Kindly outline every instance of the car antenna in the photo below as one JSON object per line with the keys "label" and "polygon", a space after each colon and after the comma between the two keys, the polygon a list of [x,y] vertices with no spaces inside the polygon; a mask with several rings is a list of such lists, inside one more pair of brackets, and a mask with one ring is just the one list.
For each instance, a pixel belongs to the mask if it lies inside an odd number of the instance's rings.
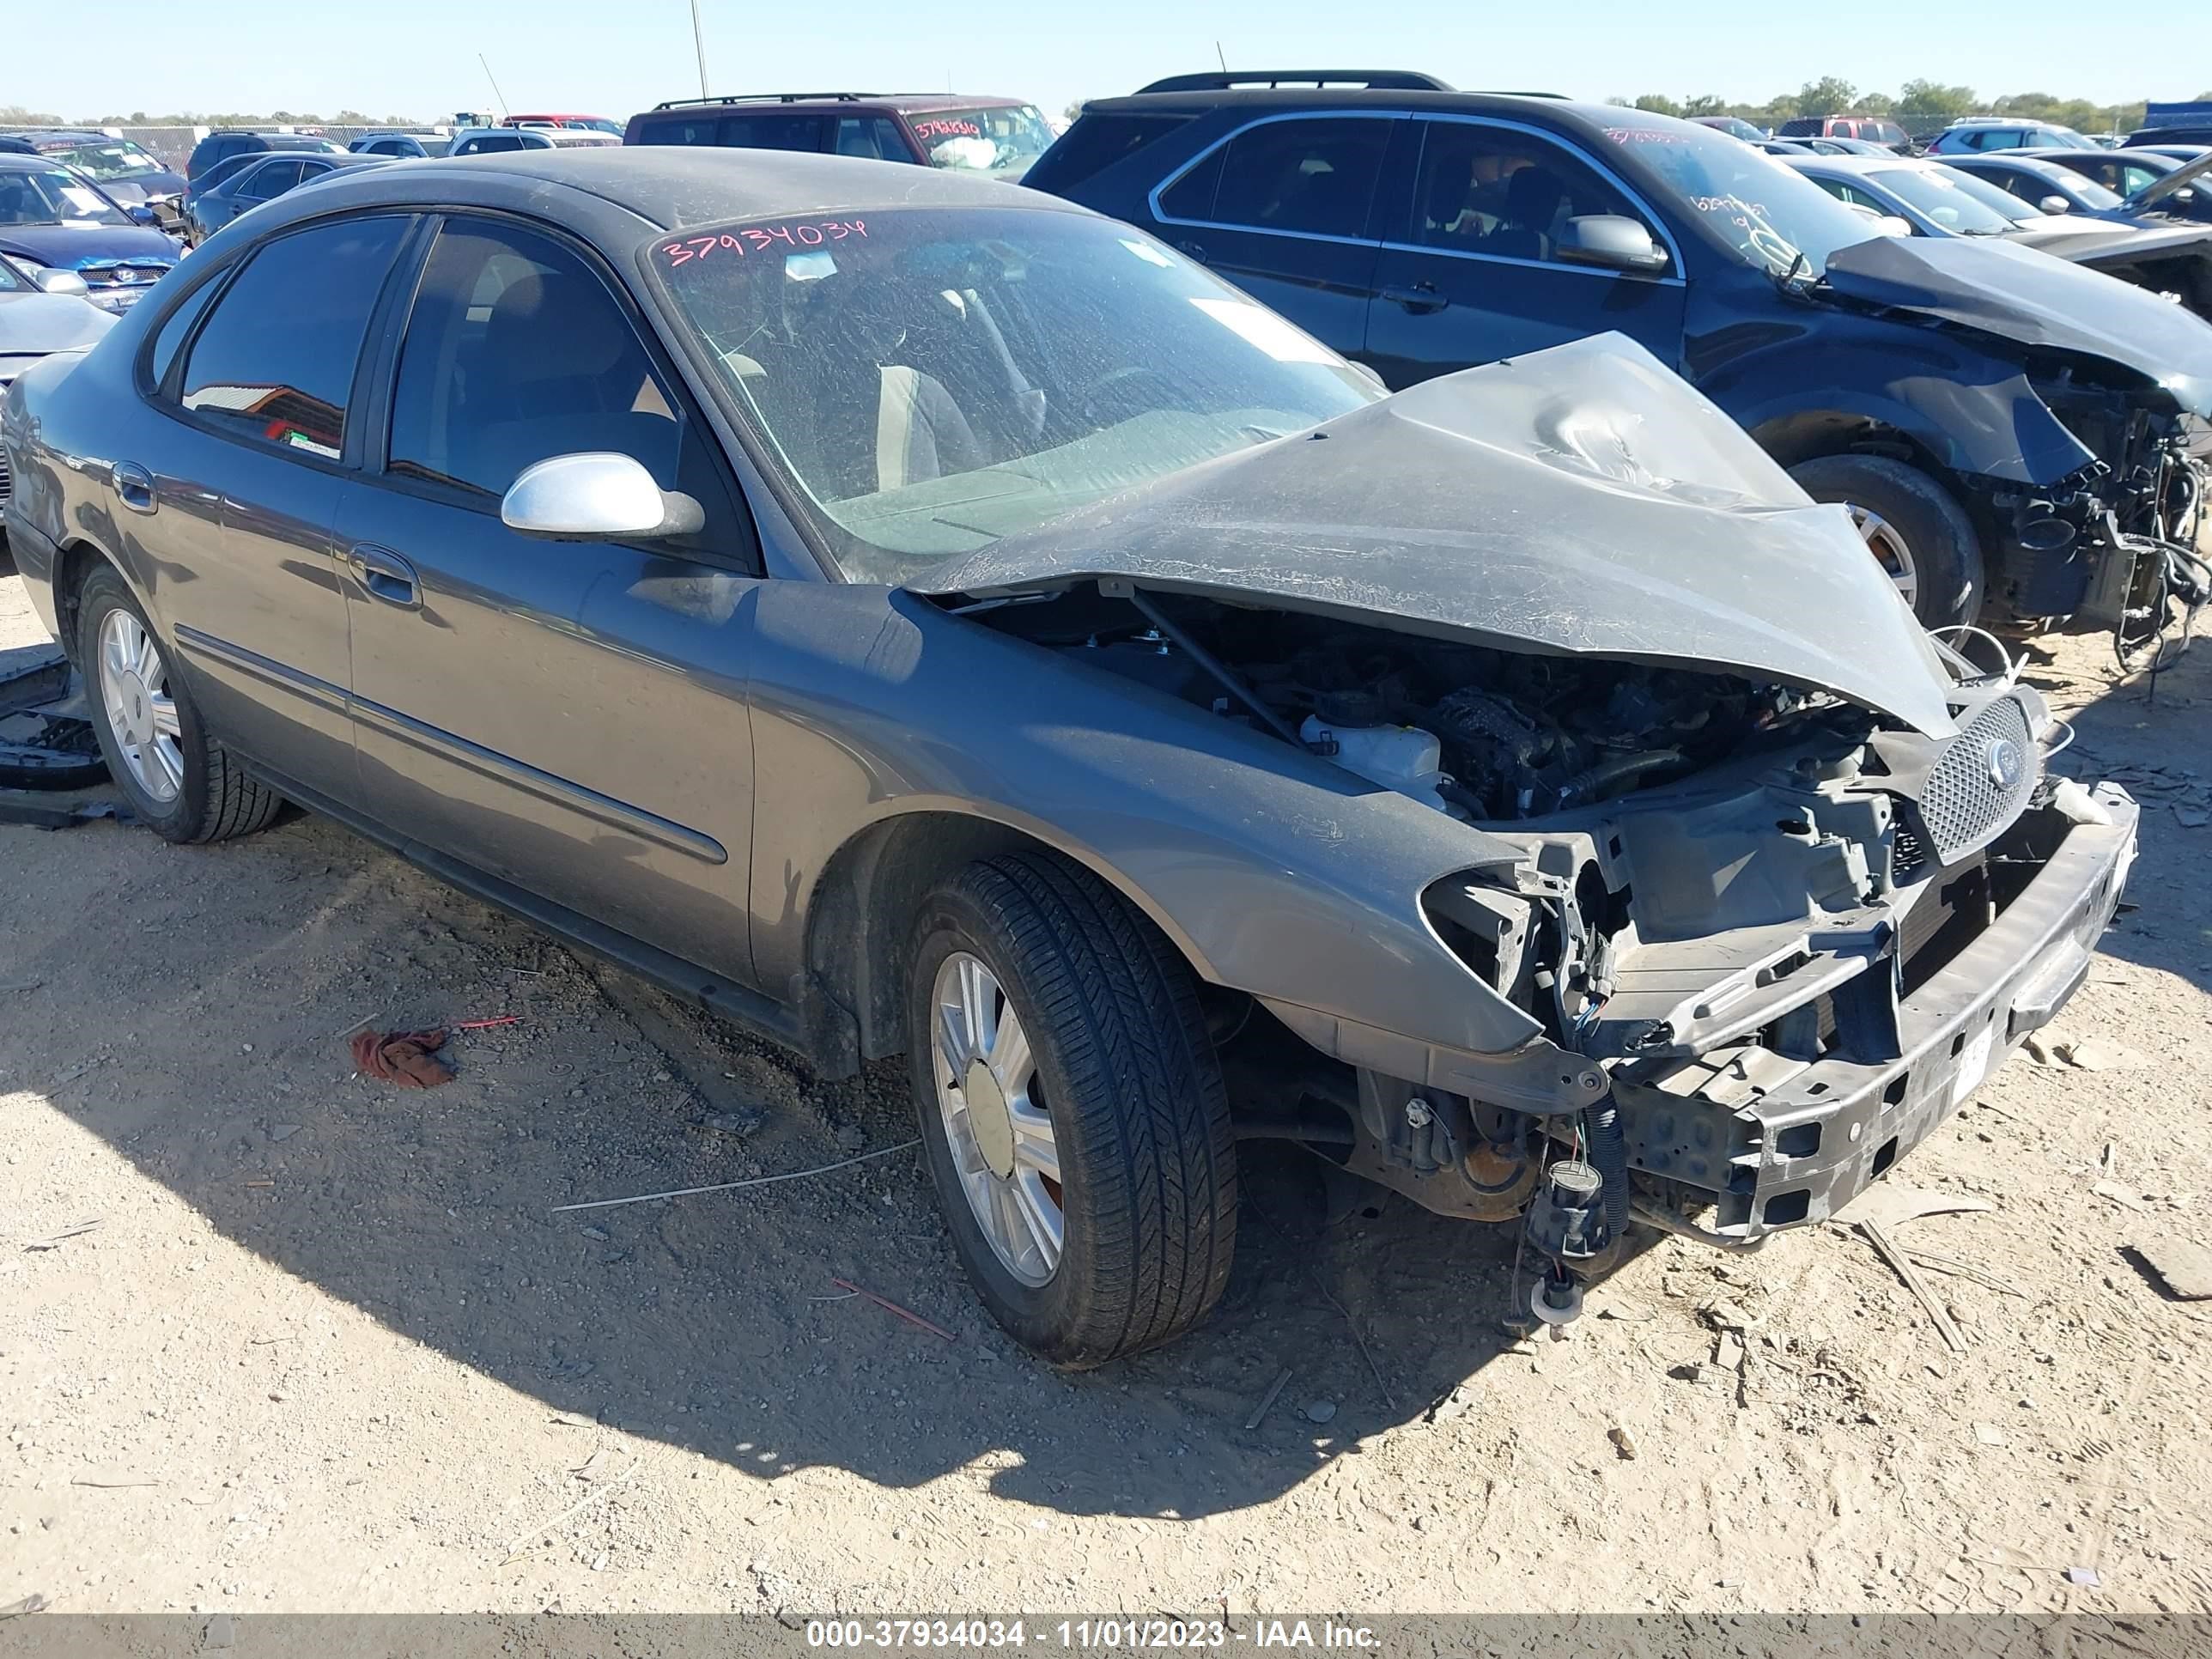
{"label": "car antenna", "polygon": [[510,112],[507,103],[489,67],[488,62],[483,53],[479,52],[479,60],[500,105],[502,120],[506,119]]}

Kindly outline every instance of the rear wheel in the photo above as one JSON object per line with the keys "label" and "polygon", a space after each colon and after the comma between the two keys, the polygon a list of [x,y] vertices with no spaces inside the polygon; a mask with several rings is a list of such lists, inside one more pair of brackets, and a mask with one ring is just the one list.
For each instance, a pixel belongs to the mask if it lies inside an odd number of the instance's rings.
{"label": "rear wheel", "polygon": [[182,843],[222,840],[264,828],[282,807],[282,799],[252,781],[208,733],[195,702],[127,586],[112,570],[102,566],[86,580],[79,602],[79,662],[88,684],[93,724],[111,775],[129,799],[136,815],[166,839]]}
{"label": "rear wheel", "polygon": [[1922,623],[1929,629],[1972,621],[1981,607],[1984,579],[1979,540],[1962,507],[1938,481],[1905,463],[1878,456],[1844,455],[1817,458],[1791,469],[1791,476],[1814,501],[1845,504],[1868,550]]}
{"label": "rear wheel", "polygon": [[1097,877],[1048,854],[1024,853],[974,864],[932,891],[918,921],[908,994],[908,1052],[925,1154],[957,1252],[986,1306],[1014,1338],[1047,1359],[1073,1367],[1094,1365],[1176,1338],[1208,1313],[1224,1287],[1233,1252],[1237,1202],[1234,1146],[1222,1081],[1189,969],[1163,938]]}

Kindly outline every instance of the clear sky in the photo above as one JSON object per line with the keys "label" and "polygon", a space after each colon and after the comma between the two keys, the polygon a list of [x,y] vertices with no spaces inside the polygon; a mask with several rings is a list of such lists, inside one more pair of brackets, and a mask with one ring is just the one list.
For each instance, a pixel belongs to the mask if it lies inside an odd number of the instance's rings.
{"label": "clear sky", "polygon": [[[700,0],[712,89],[943,89],[1024,95],[1054,112],[1073,99],[1127,92],[1154,76],[1213,66],[1217,38],[1232,65],[1425,68],[1462,87],[1551,90],[1595,98],[1650,91],[1759,100],[1829,72],[1881,91],[1918,76],[1995,93],[2034,91],[2094,99],[2185,98],[2212,88],[2212,3],[2161,4],[2109,31],[2077,0],[2006,0],[2002,6],[1871,0],[1842,5],[1783,0],[1581,0],[1569,6],[1359,0],[1124,0],[1105,5],[972,0]],[[170,0],[112,0],[92,9],[15,0],[0,40],[0,101],[77,116],[143,109],[363,111],[428,118],[494,106],[476,54],[486,56],[511,106],[623,115],[697,88],[688,0],[376,0],[322,5],[312,0],[230,0],[212,10]]]}

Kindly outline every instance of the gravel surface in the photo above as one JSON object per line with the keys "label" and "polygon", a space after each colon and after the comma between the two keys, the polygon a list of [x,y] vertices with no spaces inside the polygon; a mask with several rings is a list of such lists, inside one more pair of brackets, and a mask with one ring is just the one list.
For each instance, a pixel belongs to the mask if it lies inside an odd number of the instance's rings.
{"label": "gravel surface", "polygon": [[[1503,1328],[1511,1237],[1337,1185],[1295,1149],[1253,1150],[1235,1279],[1218,1316],[1172,1350],[1079,1377],[1053,1374],[1011,1347],[967,1291],[911,1152],[755,1190],[556,1215],[555,1205],[798,1170],[907,1140],[914,1119],[896,1066],[835,1085],[308,816],[220,848],[175,849],[134,827],[0,832],[0,1605],[42,1593],[58,1610],[1268,1610],[2204,1609],[2212,1597],[2212,1501],[2203,1455],[2211,1304],[2170,1300],[2130,1255],[2179,1237],[2212,1245],[2212,1122],[2208,1122],[2212,646],[2146,688],[2115,683],[2099,640],[2045,641],[2034,677],[2079,718],[2075,770],[2127,776],[2148,805],[2132,900],[2056,1033],[2096,1069],[2020,1054],[1898,1174],[1993,1206],[1897,1226],[1968,1346],[1954,1354],[1894,1272],[1846,1230],[1794,1232],[1748,1260],[1656,1241],[1597,1290],[1569,1340],[1518,1340]],[[456,1037],[453,1085],[413,1093],[356,1078],[343,1041],[361,1020],[410,1027],[514,1013],[520,1022]],[[0,647],[38,639],[17,580],[0,565]],[[831,1281],[860,1285],[951,1334],[950,1342]]]}

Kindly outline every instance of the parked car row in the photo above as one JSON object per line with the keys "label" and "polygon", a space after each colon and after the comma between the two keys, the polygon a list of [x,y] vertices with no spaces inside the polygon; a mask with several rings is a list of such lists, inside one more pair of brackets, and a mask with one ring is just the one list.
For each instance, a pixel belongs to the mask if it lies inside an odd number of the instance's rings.
{"label": "parked car row", "polygon": [[1062,1364],[1096,1364],[1184,1332],[1221,1296],[1234,1253],[1240,1139],[1290,1138],[1441,1214],[1520,1228],[1537,1273],[1516,1287],[1532,1318],[1563,1322],[1640,1225],[1736,1249],[1826,1218],[1955,1114],[2016,1044],[2062,1012],[2124,890],[2138,815],[2124,790],[2049,776],[2064,728],[1986,641],[1915,623],[1970,612],[1985,549],[2008,602],[2039,615],[2112,512],[2145,544],[2182,505],[2181,414],[2212,410],[2212,329],[2152,295],[2033,252],[1963,240],[1889,238],[1797,173],[1720,131],[1634,112],[1407,83],[1255,88],[1186,77],[1091,109],[1009,190],[996,164],[898,167],[831,153],[572,148],[340,167],[231,222],[88,350],[34,363],[0,400],[9,539],[34,607],[87,675],[100,746],[137,819],[179,844],[250,833],[290,799],[793,1048],[827,1078],[904,1054],[926,1166],[978,1295],[1018,1340]]}

